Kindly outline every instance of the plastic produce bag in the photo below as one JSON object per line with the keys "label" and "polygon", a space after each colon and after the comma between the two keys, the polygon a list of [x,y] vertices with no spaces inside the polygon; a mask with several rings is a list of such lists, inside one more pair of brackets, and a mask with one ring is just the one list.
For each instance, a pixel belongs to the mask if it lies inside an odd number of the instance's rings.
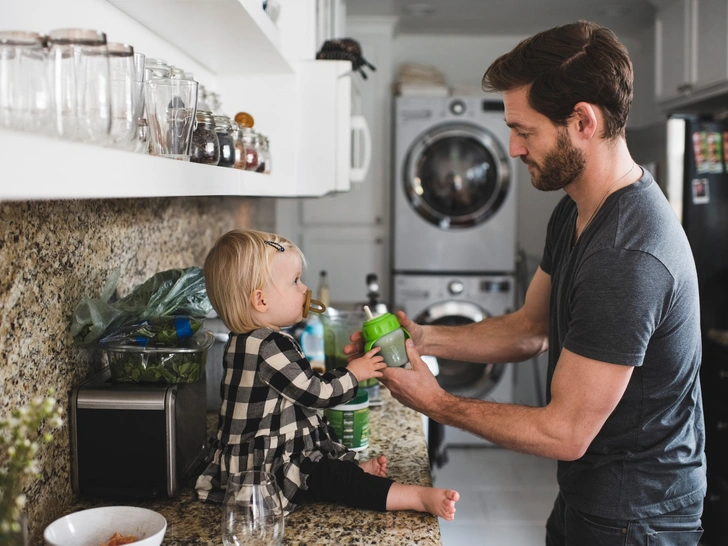
{"label": "plastic produce bag", "polygon": [[137,286],[126,296],[114,302],[108,302],[118,285],[119,271],[115,270],[103,288],[100,298],[82,298],[72,316],[71,333],[76,344],[83,346],[91,345],[102,337],[121,328],[149,318],[174,315],[185,315],[193,317],[205,317],[213,310],[206,293],[203,270],[197,267],[191,267],[186,269],[171,269],[157,273],[142,284]]}
{"label": "plastic produce bag", "polygon": [[175,346],[182,340],[190,338],[199,330],[203,323],[201,319],[187,316],[173,315],[174,316],[152,317],[122,328],[99,340],[100,344],[113,343],[130,343],[144,347],[149,346]]}

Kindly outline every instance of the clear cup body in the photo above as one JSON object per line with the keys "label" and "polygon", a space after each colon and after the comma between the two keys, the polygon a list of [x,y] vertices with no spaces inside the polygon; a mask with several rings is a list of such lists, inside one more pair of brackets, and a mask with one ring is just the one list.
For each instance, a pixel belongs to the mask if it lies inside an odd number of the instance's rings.
{"label": "clear cup body", "polygon": [[243,546],[247,545],[266,546],[282,546],[284,536],[284,518],[280,496],[280,491],[271,473],[254,471],[231,474],[228,478],[222,512],[222,541],[225,546]]}
{"label": "clear cup body", "polygon": [[46,134],[50,126],[53,106],[47,71],[47,54],[43,46],[43,37],[37,33],[17,31],[0,32],[0,127],[8,129],[22,130]]}
{"label": "clear cup body", "polygon": [[111,125],[111,104],[109,62],[106,35],[98,31],[82,29],[58,29],[50,32],[48,36],[49,46],[49,61],[50,79],[53,92],[56,132],[60,137],[84,142],[107,143]]}
{"label": "clear cup body", "polygon": [[108,43],[111,105],[111,125],[109,135],[109,145],[130,150],[134,148],[137,135],[137,128],[138,120],[137,105],[139,101],[137,77],[133,48],[127,44]]}
{"label": "clear cup body", "polygon": [[405,335],[403,329],[399,328],[382,336],[373,343],[372,347],[380,347],[380,353],[388,367],[402,367],[409,363],[409,361],[405,346]]}
{"label": "clear cup body", "polygon": [[149,154],[184,161],[189,161],[192,132],[195,124],[198,82],[190,80],[168,79],[154,79],[145,82],[145,106],[147,118],[147,137],[150,143]]}

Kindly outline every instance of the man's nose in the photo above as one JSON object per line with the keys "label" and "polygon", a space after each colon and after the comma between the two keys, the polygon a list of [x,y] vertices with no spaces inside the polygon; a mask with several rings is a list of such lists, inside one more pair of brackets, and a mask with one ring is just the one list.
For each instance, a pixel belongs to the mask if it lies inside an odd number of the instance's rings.
{"label": "man's nose", "polygon": [[525,147],[512,137],[511,137],[509,141],[509,153],[511,157],[515,158],[527,155],[527,151]]}

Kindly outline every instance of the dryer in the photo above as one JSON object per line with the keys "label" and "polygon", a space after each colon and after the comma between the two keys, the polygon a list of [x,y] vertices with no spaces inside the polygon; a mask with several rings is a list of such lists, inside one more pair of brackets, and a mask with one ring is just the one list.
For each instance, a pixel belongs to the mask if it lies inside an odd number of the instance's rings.
{"label": "dryer", "polygon": [[[419,324],[458,325],[473,323],[489,317],[502,315],[513,311],[515,303],[515,277],[510,275],[430,274],[426,275],[395,275],[393,296],[397,308],[406,312],[409,317]],[[514,403],[514,377],[513,364],[484,364],[437,358],[439,372],[437,379],[442,388],[457,396],[508,403]],[[447,445],[493,445],[483,439],[453,427],[445,426],[445,441]]]}
{"label": "dryer", "polygon": [[513,272],[515,268],[516,244],[516,161],[508,156],[509,128],[505,125],[502,101],[475,97],[424,97],[402,96],[395,100],[395,147],[392,209],[393,241],[392,263],[394,272],[420,273],[434,271],[469,272]]}

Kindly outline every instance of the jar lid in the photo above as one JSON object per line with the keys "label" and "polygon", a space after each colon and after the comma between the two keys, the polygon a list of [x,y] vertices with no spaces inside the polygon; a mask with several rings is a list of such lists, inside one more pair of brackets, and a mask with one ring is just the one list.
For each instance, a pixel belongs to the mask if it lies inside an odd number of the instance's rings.
{"label": "jar lid", "polygon": [[365,322],[362,327],[362,333],[365,343],[365,351],[371,350],[373,343],[382,336],[401,328],[405,334],[405,337],[410,337],[409,333],[402,327],[395,315],[388,312]]}
{"label": "jar lid", "polygon": [[211,111],[206,111],[198,110],[196,113],[196,118],[197,122],[198,122],[210,125],[214,125],[214,121]]}
{"label": "jar lid", "polygon": [[57,29],[50,31],[48,35],[50,45],[56,44],[61,45],[82,45],[91,47],[96,46],[105,46],[107,43],[107,38],[105,33],[96,30],[72,28],[66,28],[62,29]]}
{"label": "jar lid", "polygon": [[253,116],[246,112],[238,112],[235,116],[235,120],[241,127],[245,127],[252,128],[254,125],[254,120]]}
{"label": "jar lid", "polygon": [[36,32],[18,31],[2,31],[0,34],[0,45],[17,46],[43,46],[44,36]]}
{"label": "jar lid", "polygon": [[213,117],[214,122],[216,128],[220,128],[222,130],[231,131],[232,127],[230,119],[227,116],[217,115]]}
{"label": "jar lid", "polygon": [[107,44],[108,55],[111,57],[131,57],[134,55],[134,51],[133,46],[127,44],[114,42]]}

